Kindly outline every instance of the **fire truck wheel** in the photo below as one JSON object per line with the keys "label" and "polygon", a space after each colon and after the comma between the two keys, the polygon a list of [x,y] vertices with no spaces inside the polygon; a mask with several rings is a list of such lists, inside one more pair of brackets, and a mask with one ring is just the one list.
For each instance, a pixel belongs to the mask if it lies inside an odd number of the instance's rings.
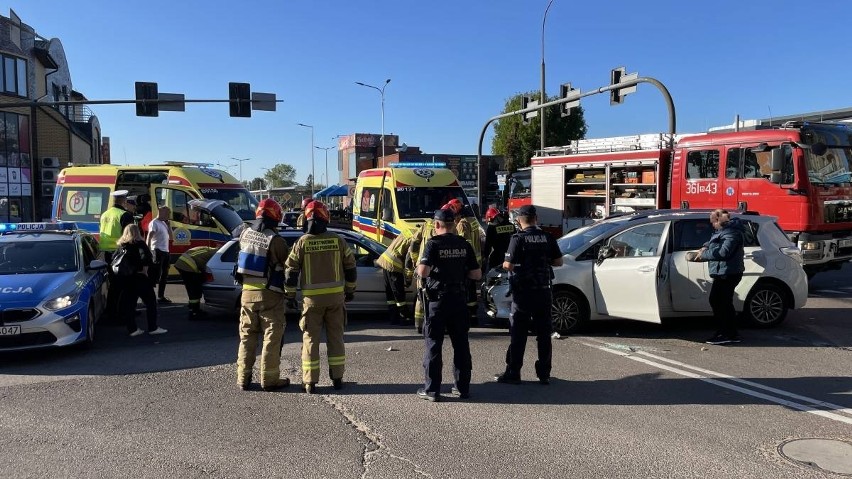
{"label": "fire truck wheel", "polygon": [[743,314],[748,321],[755,326],[764,328],[776,326],[785,320],[787,314],[789,302],[788,299],[789,294],[780,287],[771,283],[758,283],[749,294],[744,305]]}
{"label": "fire truck wheel", "polygon": [[575,332],[583,326],[589,320],[589,311],[587,303],[581,294],[570,290],[558,290],[553,292],[552,313],[552,318],[553,330],[561,334],[567,334]]}

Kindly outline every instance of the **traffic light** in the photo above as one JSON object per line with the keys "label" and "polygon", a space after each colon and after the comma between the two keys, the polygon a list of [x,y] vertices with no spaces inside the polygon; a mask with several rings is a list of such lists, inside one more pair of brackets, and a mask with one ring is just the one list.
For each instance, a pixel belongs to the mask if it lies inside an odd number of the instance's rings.
{"label": "traffic light", "polygon": [[158,84],[154,82],[135,82],[136,106],[136,116],[158,117],[159,113],[158,92]]}
{"label": "traffic light", "polygon": [[[572,109],[579,107],[579,99],[573,101],[560,104],[560,111],[561,117],[566,117],[570,116]],[[571,85],[571,83],[567,83],[560,85],[560,98],[566,98],[571,92],[576,91]]]}
{"label": "traffic light", "polygon": [[[611,79],[610,84],[613,85],[620,83],[622,81],[622,77],[626,74],[626,67],[619,67],[611,70]],[[624,98],[619,89],[610,90],[610,104],[614,105],[623,103]]]}
{"label": "traffic light", "polygon": [[249,83],[243,83],[229,82],[229,95],[230,117],[251,117],[251,111],[252,107],[250,85]]}

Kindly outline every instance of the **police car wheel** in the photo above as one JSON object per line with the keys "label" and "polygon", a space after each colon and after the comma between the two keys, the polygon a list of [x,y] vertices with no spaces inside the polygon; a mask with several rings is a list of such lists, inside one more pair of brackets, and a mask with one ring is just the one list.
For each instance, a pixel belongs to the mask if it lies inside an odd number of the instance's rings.
{"label": "police car wheel", "polygon": [[86,336],[81,346],[85,348],[89,348],[94,345],[95,335],[95,324],[96,322],[95,309],[93,304],[90,304],[88,308],[87,319],[87,323]]}
{"label": "police car wheel", "polygon": [[788,295],[783,289],[776,285],[771,283],[758,283],[749,294],[744,304],[743,313],[744,317],[754,326],[766,328],[776,326],[785,320],[788,310]]}
{"label": "police car wheel", "polygon": [[573,291],[566,290],[554,291],[552,306],[552,320],[553,330],[561,334],[566,334],[577,331],[589,319],[588,307],[581,295]]}

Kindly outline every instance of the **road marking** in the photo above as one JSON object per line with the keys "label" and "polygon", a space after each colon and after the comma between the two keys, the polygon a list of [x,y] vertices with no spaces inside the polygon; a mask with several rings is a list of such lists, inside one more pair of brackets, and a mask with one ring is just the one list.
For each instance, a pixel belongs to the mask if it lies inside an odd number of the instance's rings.
{"label": "road marking", "polygon": [[[591,338],[583,338],[601,344],[594,344],[577,339],[580,344],[642,363],[686,377],[700,380],[704,382],[804,412],[847,424],[852,425],[852,417],[847,417],[840,414],[852,414],[848,408],[809,398],[741,379],[664,358],[640,351],[634,353],[616,349],[604,342]],[[809,404],[804,404],[774,396],[726,382],[719,379],[724,379],[747,385],[759,389],[770,391],[781,396],[785,396],[802,401]],[[694,370],[695,372],[675,367],[664,363],[668,363]],[[840,413],[831,412],[814,408],[823,407]],[[653,358],[661,362],[654,361],[645,357],[641,357],[636,354]]]}

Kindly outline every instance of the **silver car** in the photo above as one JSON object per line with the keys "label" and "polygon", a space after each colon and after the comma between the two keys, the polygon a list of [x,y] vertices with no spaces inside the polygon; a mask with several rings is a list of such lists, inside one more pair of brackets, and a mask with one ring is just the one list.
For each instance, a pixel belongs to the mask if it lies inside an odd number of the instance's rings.
{"label": "silver car", "polygon": [[[354,300],[346,304],[347,310],[357,312],[387,311],[383,273],[382,269],[375,265],[375,261],[387,248],[359,233],[347,230],[329,228],[329,230],[343,237],[355,255],[357,270],[357,286]],[[220,248],[207,264],[204,288],[204,300],[207,305],[217,308],[238,311],[240,303],[241,286],[234,281],[234,269],[239,251],[238,240],[231,240]],[[283,229],[279,233],[291,247],[303,233],[299,230],[291,229]],[[409,290],[409,300],[413,300],[413,290]],[[296,298],[301,301],[301,291]]]}
{"label": "silver car", "polygon": [[[618,318],[660,323],[663,317],[710,316],[709,293],[712,282],[706,262],[689,262],[686,258],[688,252],[696,250],[709,240],[713,230],[708,218],[710,210],[651,210],[602,220],[569,233],[558,240],[565,264],[554,268],[552,320],[555,330],[564,333],[575,330],[588,320]],[[734,304],[747,320],[758,326],[768,327],[782,323],[789,309],[802,308],[807,300],[807,279],[803,269],[801,252],[784,234],[773,217],[750,214],[735,214],[745,226],[745,273],[735,292]],[[505,272],[494,270],[488,274],[483,288],[490,318],[508,319],[512,298]]]}

